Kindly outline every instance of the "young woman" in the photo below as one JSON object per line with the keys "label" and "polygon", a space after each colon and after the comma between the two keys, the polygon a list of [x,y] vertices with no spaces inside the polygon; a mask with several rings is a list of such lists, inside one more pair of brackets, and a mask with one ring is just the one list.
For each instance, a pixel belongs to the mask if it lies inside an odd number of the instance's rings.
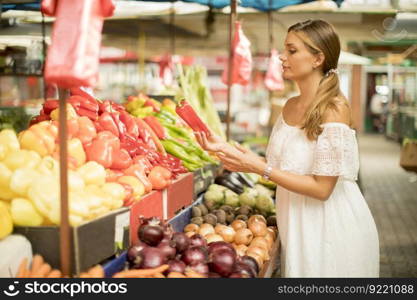
{"label": "young woman", "polygon": [[355,132],[351,127],[351,114],[348,102],[340,91],[337,68],[340,51],[340,41],[332,26],[323,20],[310,20],[293,25],[289,28],[285,43],[285,49],[281,56],[284,78],[295,81],[299,88],[300,95],[288,100],[281,115],[274,126],[267,150],[266,160],[238,145],[234,147],[213,135],[196,134],[198,140],[206,150],[215,152],[226,168],[232,171],[251,172],[259,174],[277,183],[277,216],[282,248],[281,260],[283,276],[288,277],[379,277],[379,247],[378,234],[373,218],[356,182],[359,166],[358,149]]}

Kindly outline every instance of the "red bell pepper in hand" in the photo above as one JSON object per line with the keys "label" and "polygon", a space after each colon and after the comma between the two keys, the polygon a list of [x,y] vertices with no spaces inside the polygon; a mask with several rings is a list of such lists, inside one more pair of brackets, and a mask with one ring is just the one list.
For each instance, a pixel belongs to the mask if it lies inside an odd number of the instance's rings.
{"label": "red bell pepper in hand", "polygon": [[169,185],[171,184],[171,179],[172,173],[168,170],[166,168],[159,166],[155,166],[151,171],[148,177],[154,189],[161,190],[165,188]]}
{"label": "red bell pepper in hand", "polygon": [[139,130],[134,118],[129,114],[127,112],[124,112],[120,113],[120,121],[123,122],[126,128],[127,133],[131,136],[135,138],[137,138],[139,135]]}
{"label": "red bell pepper in hand", "polygon": [[131,166],[133,161],[128,152],[124,149],[118,149],[113,152],[113,159],[111,167],[112,169],[116,169],[120,170],[128,168]]}
{"label": "red bell pepper in hand", "polygon": [[146,176],[146,175],[144,167],[138,164],[132,164],[128,169],[124,170],[125,175],[131,176],[135,176],[136,177],[141,181],[145,188],[145,193],[147,193],[151,191],[153,187],[151,183]]}
{"label": "red bell pepper in hand", "polygon": [[211,132],[199,117],[195,111],[192,107],[186,100],[182,100],[176,109],[177,114],[190,126],[193,131],[198,132],[198,131],[203,132],[210,136]]}
{"label": "red bell pepper in hand", "polygon": [[87,154],[88,161],[95,161],[100,164],[107,168],[111,167],[113,160],[113,153],[115,150],[120,148],[120,142],[118,138],[109,131],[101,131],[97,136],[91,143],[92,144],[85,145],[86,154]]}
{"label": "red bell pepper in hand", "polygon": [[112,132],[115,136],[119,137],[119,131],[117,126],[114,121],[114,120],[110,114],[111,113],[105,112],[103,112],[100,116],[97,122],[99,127],[101,131],[108,131]]}

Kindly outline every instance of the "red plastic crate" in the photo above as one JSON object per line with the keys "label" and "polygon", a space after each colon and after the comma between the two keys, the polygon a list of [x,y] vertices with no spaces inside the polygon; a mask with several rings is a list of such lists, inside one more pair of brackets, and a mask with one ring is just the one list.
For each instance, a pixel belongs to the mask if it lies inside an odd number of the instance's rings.
{"label": "red plastic crate", "polygon": [[164,220],[170,219],[175,216],[176,212],[192,204],[194,195],[194,180],[193,173],[187,173],[182,175],[170,185],[167,189],[163,191],[163,201],[164,205],[163,212],[163,216]]}
{"label": "red plastic crate", "polygon": [[132,205],[130,209],[130,240],[131,244],[137,243],[138,239],[137,232],[140,225],[139,216],[143,216],[146,218],[153,217],[157,217],[161,219],[163,218],[163,199],[161,191],[152,191],[152,192],[142,197],[140,201]]}

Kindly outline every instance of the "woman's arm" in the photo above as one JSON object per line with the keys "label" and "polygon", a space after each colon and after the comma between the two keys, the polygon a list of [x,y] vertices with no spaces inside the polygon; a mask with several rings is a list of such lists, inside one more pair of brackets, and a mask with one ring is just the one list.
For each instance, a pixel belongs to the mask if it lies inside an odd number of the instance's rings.
{"label": "woman's arm", "polygon": [[[338,176],[327,176],[305,175],[299,175],[273,168],[270,174],[270,180],[274,182],[284,188],[293,192],[318,199],[324,201],[328,199],[332,192],[337,182]],[[252,172],[256,173],[262,176],[267,166],[265,162],[258,162],[252,165]],[[224,165],[227,167],[227,164]]]}

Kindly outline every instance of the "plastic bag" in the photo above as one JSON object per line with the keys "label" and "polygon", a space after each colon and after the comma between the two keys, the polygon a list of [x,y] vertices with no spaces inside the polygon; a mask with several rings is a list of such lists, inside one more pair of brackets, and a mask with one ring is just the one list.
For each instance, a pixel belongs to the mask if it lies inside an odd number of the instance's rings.
{"label": "plastic bag", "polygon": [[55,15],[56,19],[53,27],[52,38],[52,43],[49,48],[45,66],[45,79],[48,84],[56,84],[63,88],[68,88],[80,86],[93,86],[97,84],[98,80],[99,50],[100,52],[101,34],[104,17],[108,17],[112,15],[115,7],[112,0],[73,0],[69,1],[43,0],[41,8],[44,13],[48,15]]}
{"label": "plastic bag", "polygon": [[[233,43],[232,45],[234,54],[233,58],[234,62],[232,76],[231,84],[235,84],[246,85],[249,83],[252,69],[252,57],[250,47],[250,42],[244,34],[239,21],[235,21],[235,31]],[[224,71],[222,75],[222,82],[227,85],[229,83],[228,70],[228,65]]]}
{"label": "plastic bag", "polygon": [[269,63],[267,72],[265,77],[265,81],[264,81],[267,88],[272,91],[276,91],[283,90],[284,88],[284,81],[282,75],[282,67],[278,52],[276,49],[272,49],[271,51]]}

